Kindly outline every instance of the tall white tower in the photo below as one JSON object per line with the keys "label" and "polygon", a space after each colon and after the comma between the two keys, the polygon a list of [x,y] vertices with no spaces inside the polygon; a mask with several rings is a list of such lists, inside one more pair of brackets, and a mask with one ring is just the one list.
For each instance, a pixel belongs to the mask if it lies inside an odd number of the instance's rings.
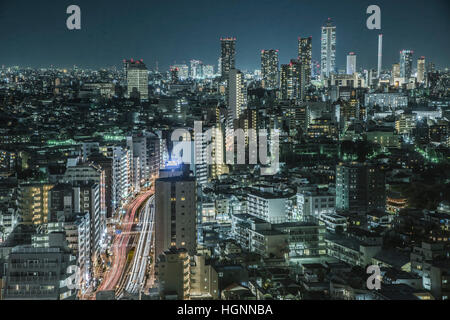
{"label": "tall white tower", "polygon": [[347,56],[347,68],[346,73],[349,75],[351,75],[355,73],[356,71],[356,55],[354,52],[350,52]]}
{"label": "tall white tower", "polygon": [[382,66],[382,34],[379,34],[378,45],[378,61],[377,74],[378,78],[380,78]]}
{"label": "tall white tower", "polygon": [[322,26],[321,39],[321,73],[322,77],[329,77],[330,73],[334,73],[336,69],[335,65],[336,53],[336,28],[333,24],[331,18],[329,18],[324,26]]}

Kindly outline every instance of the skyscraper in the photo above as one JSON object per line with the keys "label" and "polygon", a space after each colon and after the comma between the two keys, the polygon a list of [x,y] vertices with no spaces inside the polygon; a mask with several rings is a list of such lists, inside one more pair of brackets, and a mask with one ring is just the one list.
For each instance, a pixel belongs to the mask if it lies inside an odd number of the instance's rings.
{"label": "skyscraper", "polygon": [[303,66],[305,75],[304,77],[305,79],[305,84],[306,86],[310,84],[311,80],[311,76],[312,56],[312,38],[311,36],[307,38],[303,38],[299,37],[298,40],[298,59]]}
{"label": "skyscraper", "polygon": [[229,38],[221,38],[221,73],[222,79],[227,79],[229,74],[230,70],[235,68],[235,50],[236,38],[231,37]]}
{"label": "skyscraper", "polygon": [[247,104],[247,89],[244,80],[244,74],[239,70],[235,69],[231,69],[229,73],[228,80],[228,102],[227,119],[225,131],[225,142],[226,150],[232,150],[234,143],[234,123],[241,115]]}
{"label": "skyscraper", "polygon": [[412,59],[413,51],[411,50],[404,50],[400,51],[400,76],[401,78],[405,78],[405,81],[408,81],[411,76],[412,68]]}
{"label": "skyscraper", "polygon": [[330,73],[334,73],[336,69],[336,63],[335,65],[336,55],[336,28],[333,24],[331,18],[328,18],[326,25],[322,26],[321,39],[321,73],[322,77],[329,77]]}
{"label": "skyscraper", "polygon": [[278,50],[261,50],[261,68],[262,84],[263,88],[274,89],[279,87],[279,63]]}
{"label": "skyscraper", "polygon": [[130,60],[127,66],[127,93],[129,98],[139,95],[141,100],[148,100],[148,73],[146,65],[143,62],[143,60],[134,61]]}
{"label": "skyscraper", "polygon": [[300,68],[300,93],[301,99],[304,99],[306,94],[306,88],[310,85],[311,81],[312,67],[312,36],[305,38],[298,37],[298,59],[301,65]]}
{"label": "skyscraper", "polygon": [[240,70],[234,69],[229,70],[228,85],[228,105],[229,115],[230,119],[238,119],[242,112],[246,108],[247,96],[247,90],[244,81],[244,74]]}
{"label": "skyscraper", "polygon": [[425,57],[423,56],[417,60],[417,82],[421,83],[424,82],[425,78]]}
{"label": "skyscraper", "polygon": [[350,52],[347,56],[347,68],[346,73],[349,75],[351,75],[356,72],[356,56],[354,52]]}
{"label": "skyscraper", "polygon": [[298,60],[292,59],[290,64],[282,65],[281,68],[281,98],[287,100],[296,99],[300,97],[301,68],[301,64]]}

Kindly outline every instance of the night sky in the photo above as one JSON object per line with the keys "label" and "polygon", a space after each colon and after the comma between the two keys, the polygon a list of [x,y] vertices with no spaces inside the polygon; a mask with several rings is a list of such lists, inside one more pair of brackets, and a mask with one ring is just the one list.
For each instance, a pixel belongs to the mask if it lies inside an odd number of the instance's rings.
{"label": "night sky", "polygon": [[[400,49],[414,49],[414,60],[423,55],[440,67],[449,67],[450,40],[450,0],[386,0],[380,1],[368,0],[256,0],[136,0],[132,1],[102,0],[66,0],[12,1],[0,0],[0,65],[16,65],[34,67],[70,67],[74,65],[91,68],[119,66],[124,58],[142,58],[152,70],[158,60],[160,70],[166,70],[170,64],[187,62],[191,59],[198,59],[216,67],[220,51],[219,37],[224,36],[237,36],[237,68],[251,70],[260,68],[260,50],[273,48],[280,50],[280,63],[288,63],[289,59],[297,57],[297,36],[313,36],[313,59],[320,60],[320,28],[329,16],[334,20],[337,30],[337,67],[342,70],[345,66],[347,53],[353,51],[358,55],[357,62],[358,68],[376,68],[377,58],[377,36],[379,31],[366,29],[366,8],[373,3],[381,6],[382,32],[384,36],[383,67],[390,68],[392,63],[398,62]],[[82,31],[71,31],[66,28],[66,8],[72,4],[80,5],[82,14]]]}

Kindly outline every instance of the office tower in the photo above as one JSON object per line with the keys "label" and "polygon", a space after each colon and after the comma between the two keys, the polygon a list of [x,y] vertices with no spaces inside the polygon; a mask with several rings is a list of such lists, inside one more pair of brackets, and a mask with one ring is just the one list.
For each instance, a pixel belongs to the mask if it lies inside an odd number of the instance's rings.
{"label": "office tower", "polygon": [[281,66],[281,98],[285,100],[290,100],[299,99],[301,92],[301,65],[299,61],[293,59],[289,64]]}
{"label": "office tower", "polygon": [[382,34],[379,34],[378,45],[378,58],[377,75],[379,79],[381,75],[382,65]]}
{"label": "office tower", "polygon": [[336,209],[362,213],[366,213],[375,210],[380,210],[384,212],[385,208],[385,175],[377,165],[365,163],[355,163],[347,164],[341,163],[336,166]]}
{"label": "office tower", "polygon": [[322,26],[321,39],[321,73],[322,77],[329,77],[330,73],[335,73],[336,67],[335,63],[336,55],[336,28],[333,24],[330,17],[324,26]]}
{"label": "office tower", "polygon": [[424,82],[425,78],[425,57],[423,56],[417,60],[417,82],[422,83]]}
{"label": "office tower", "polygon": [[235,53],[236,38],[231,37],[229,38],[221,38],[221,75],[223,80],[228,79],[228,76],[231,69],[235,69],[235,57],[236,51]]}
{"label": "office tower", "polygon": [[279,80],[279,63],[278,50],[269,49],[271,50],[261,50],[261,67],[262,87],[268,89],[273,89],[278,88]]}
{"label": "office tower", "polygon": [[190,78],[193,79],[199,79],[203,77],[203,65],[202,61],[196,60],[191,60],[190,63]]}
{"label": "office tower", "polygon": [[142,100],[148,100],[148,73],[146,65],[140,60],[136,61],[130,60],[127,67],[127,94],[129,98],[135,98],[139,97],[141,101]]}
{"label": "office tower", "polygon": [[347,56],[347,68],[346,73],[349,75],[353,75],[356,71],[356,56],[354,52],[350,52]]}
{"label": "office tower", "polygon": [[49,190],[54,186],[50,184],[40,183],[31,184],[25,183],[19,185],[18,196],[18,201],[19,221],[24,224],[31,224],[35,226],[41,225],[48,222],[48,218]]}
{"label": "office tower", "polygon": [[195,178],[183,175],[163,178],[156,180],[155,189],[156,200],[155,201],[155,228],[156,232],[155,239],[155,255],[158,256],[165,251],[173,247],[186,249],[190,255],[194,255],[197,248],[197,232],[196,228],[197,212],[197,206],[196,183]]}
{"label": "office tower", "polygon": [[312,36],[305,38],[298,37],[298,59],[300,62],[302,66],[302,72],[304,72],[303,78],[305,79],[304,83],[305,87],[310,85],[311,80],[312,68]]}
{"label": "office tower", "polygon": [[410,77],[411,77],[412,67],[412,59],[413,51],[411,50],[404,50],[400,51],[400,77],[405,79],[406,82],[408,82]]}
{"label": "office tower", "polygon": [[170,68],[178,68],[178,76],[179,80],[186,80],[188,77],[189,79],[189,69],[188,65],[184,64],[175,64]]}

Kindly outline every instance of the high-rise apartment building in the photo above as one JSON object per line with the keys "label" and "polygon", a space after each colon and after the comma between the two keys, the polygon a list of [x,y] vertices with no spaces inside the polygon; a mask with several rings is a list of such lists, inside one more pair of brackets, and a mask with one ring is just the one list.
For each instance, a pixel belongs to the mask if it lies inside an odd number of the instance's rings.
{"label": "high-rise apartment building", "polygon": [[298,37],[298,59],[301,64],[301,95],[303,100],[305,93],[305,89],[309,86],[311,82],[312,68],[312,36],[305,38]]}
{"label": "high-rise apartment building", "polygon": [[228,75],[231,69],[235,69],[235,58],[236,50],[235,52],[236,38],[230,37],[228,38],[221,38],[221,62],[220,60],[221,66],[221,75],[223,80],[228,79]]}
{"label": "high-rise apartment building", "polygon": [[293,59],[289,64],[283,65],[281,67],[281,79],[280,83],[281,91],[281,98],[285,100],[293,100],[299,98],[301,94],[301,63],[297,60]]}
{"label": "high-rise apartment building", "polygon": [[378,166],[366,163],[353,163],[347,164],[341,163],[336,166],[336,210],[345,210],[357,212],[369,212],[373,210],[380,210],[384,212],[386,204],[385,185],[385,176]]}
{"label": "high-rise apartment building", "polygon": [[336,28],[333,24],[331,18],[329,18],[324,26],[322,26],[321,33],[321,73],[322,77],[329,77],[330,73],[335,73],[336,69]]}
{"label": "high-rise apartment building", "polygon": [[279,84],[279,63],[278,50],[269,49],[271,50],[261,50],[261,67],[262,87],[268,89],[273,89],[278,88]]}
{"label": "high-rise apartment building", "polygon": [[229,73],[228,82],[228,114],[231,120],[238,119],[241,114],[246,107],[247,101],[247,89],[244,80],[244,74],[239,70],[235,69],[231,69]]}
{"label": "high-rise apartment building", "polygon": [[235,69],[231,69],[229,73],[228,82],[228,89],[227,87],[228,95],[228,110],[226,128],[225,127],[226,150],[231,150],[234,138],[234,121],[238,119],[247,106],[247,89],[244,80],[244,74],[239,70]]}

